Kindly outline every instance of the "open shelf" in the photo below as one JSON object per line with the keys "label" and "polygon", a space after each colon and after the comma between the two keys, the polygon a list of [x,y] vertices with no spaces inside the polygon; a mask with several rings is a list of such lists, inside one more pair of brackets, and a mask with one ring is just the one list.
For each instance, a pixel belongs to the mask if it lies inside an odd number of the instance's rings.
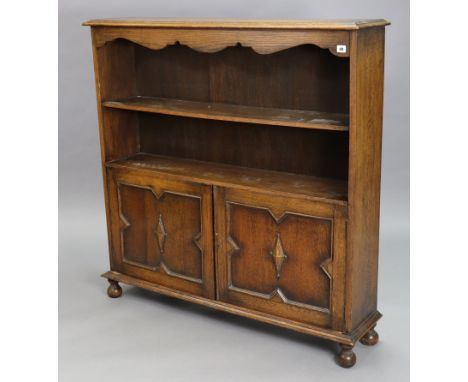
{"label": "open shelf", "polygon": [[112,161],[107,163],[107,167],[114,167],[147,170],[168,175],[176,176],[181,179],[211,185],[273,193],[277,195],[303,197],[314,200],[319,200],[342,205],[347,205],[347,182],[345,181],[266,170],[187,159],[142,153],[138,153],[123,160]]}
{"label": "open shelf", "polygon": [[104,107],[119,109],[138,111],[169,115],[216,120],[284,126],[313,129],[344,131],[348,131],[348,115],[344,114],[319,112],[315,111],[259,107],[229,104],[192,101],[165,98],[145,97],[134,97],[129,99],[103,102]]}

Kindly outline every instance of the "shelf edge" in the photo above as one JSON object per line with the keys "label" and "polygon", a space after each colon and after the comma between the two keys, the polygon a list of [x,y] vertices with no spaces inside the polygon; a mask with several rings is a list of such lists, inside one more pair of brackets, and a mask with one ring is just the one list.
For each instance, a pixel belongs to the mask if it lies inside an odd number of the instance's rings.
{"label": "shelf edge", "polygon": [[121,101],[105,101],[101,104],[107,108],[132,111],[143,112],[183,117],[230,122],[235,122],[266,125],[308,129],[313,130],[339,131],[344,132],[349,131],[349,126],[342,126],[330,124],[325,124],[296,122],[291,122],[287,123],[282,121],[278,121],[259,118],[252,118],[239,116],[225,117],[213,114],[214,115],[194,112],[187,112],[167,109],[162,107],[150,107],[126,104]]}
{"label": "shelf edge", "polygon": [[173,174],[159,170],[155,168],[135,166],[125,162],[125,160],[118,160],[105,163],[106,168],[118,168],[149,173],[153,173],[174,179],[198,183],[213,186],[225,187],[230,188],[273,195],[303,199],[315,202],[325,203],[335,205],[348,206],[348,201],[341,199],[335,199],[302,193],[290,192],[276,190],[272,190],[265,188],[252,186],[231,182],[225,182],[217,180],[209,180],[205,178],[194,175]]}

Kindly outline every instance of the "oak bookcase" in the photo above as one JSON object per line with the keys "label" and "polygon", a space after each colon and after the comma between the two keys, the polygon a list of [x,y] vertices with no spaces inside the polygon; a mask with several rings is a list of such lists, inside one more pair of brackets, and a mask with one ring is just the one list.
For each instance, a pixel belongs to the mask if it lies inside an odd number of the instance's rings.
{"label": "oak bookcase", "polygon": [[102,276],[109,280],[109,297],[121,296],[120,282],[340,343],[336,359],[339,365],[350,368],[357,359],[352,349],[357,341],[373,346],[379,340],[374,328],[381,314],[376,310],[383,94],[384,46],[385,20],[292,21],[190,21],[146,19],[102,19],[83,23],[91,26],[110,255],[110,270]]}

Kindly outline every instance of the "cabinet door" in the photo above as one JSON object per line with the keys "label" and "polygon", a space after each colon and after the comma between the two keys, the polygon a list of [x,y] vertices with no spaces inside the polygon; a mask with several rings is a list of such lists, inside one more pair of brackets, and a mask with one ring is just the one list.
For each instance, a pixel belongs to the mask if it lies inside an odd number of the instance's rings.
{"label": "cabinet door", "polygon": [[212,206],[212,190],[210,186],[167,179],[154,174],[143,172],[130,172],[124,169],[108,169],[110,198],[109,203],[111,222],[110,230],[111,240],[111,269],[144,280],[189,293],[214,298],[214,272]]}
{"label": "cabinet door", "polygon": [[230,189],[215,188],[216,252],[218,298],[223,301],[278,316],[306,323],[340,330],[343,323],[344,306],[343,301],[344,289],[345,207],[330,204]]}

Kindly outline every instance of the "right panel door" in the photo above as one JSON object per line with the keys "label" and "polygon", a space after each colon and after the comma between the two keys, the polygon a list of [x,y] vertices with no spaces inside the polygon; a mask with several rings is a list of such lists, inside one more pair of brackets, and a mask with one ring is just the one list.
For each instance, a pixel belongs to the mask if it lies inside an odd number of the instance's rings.
{"label": "right panel door", "polygon": [[338,330],[342,329],[344,309],[344,260],[346,233],[345,206],[302,199],[289,198],[261,193],[216,187],[215,192],[216,248],[217,282],[218,299],[240,306],[305,323]]}

